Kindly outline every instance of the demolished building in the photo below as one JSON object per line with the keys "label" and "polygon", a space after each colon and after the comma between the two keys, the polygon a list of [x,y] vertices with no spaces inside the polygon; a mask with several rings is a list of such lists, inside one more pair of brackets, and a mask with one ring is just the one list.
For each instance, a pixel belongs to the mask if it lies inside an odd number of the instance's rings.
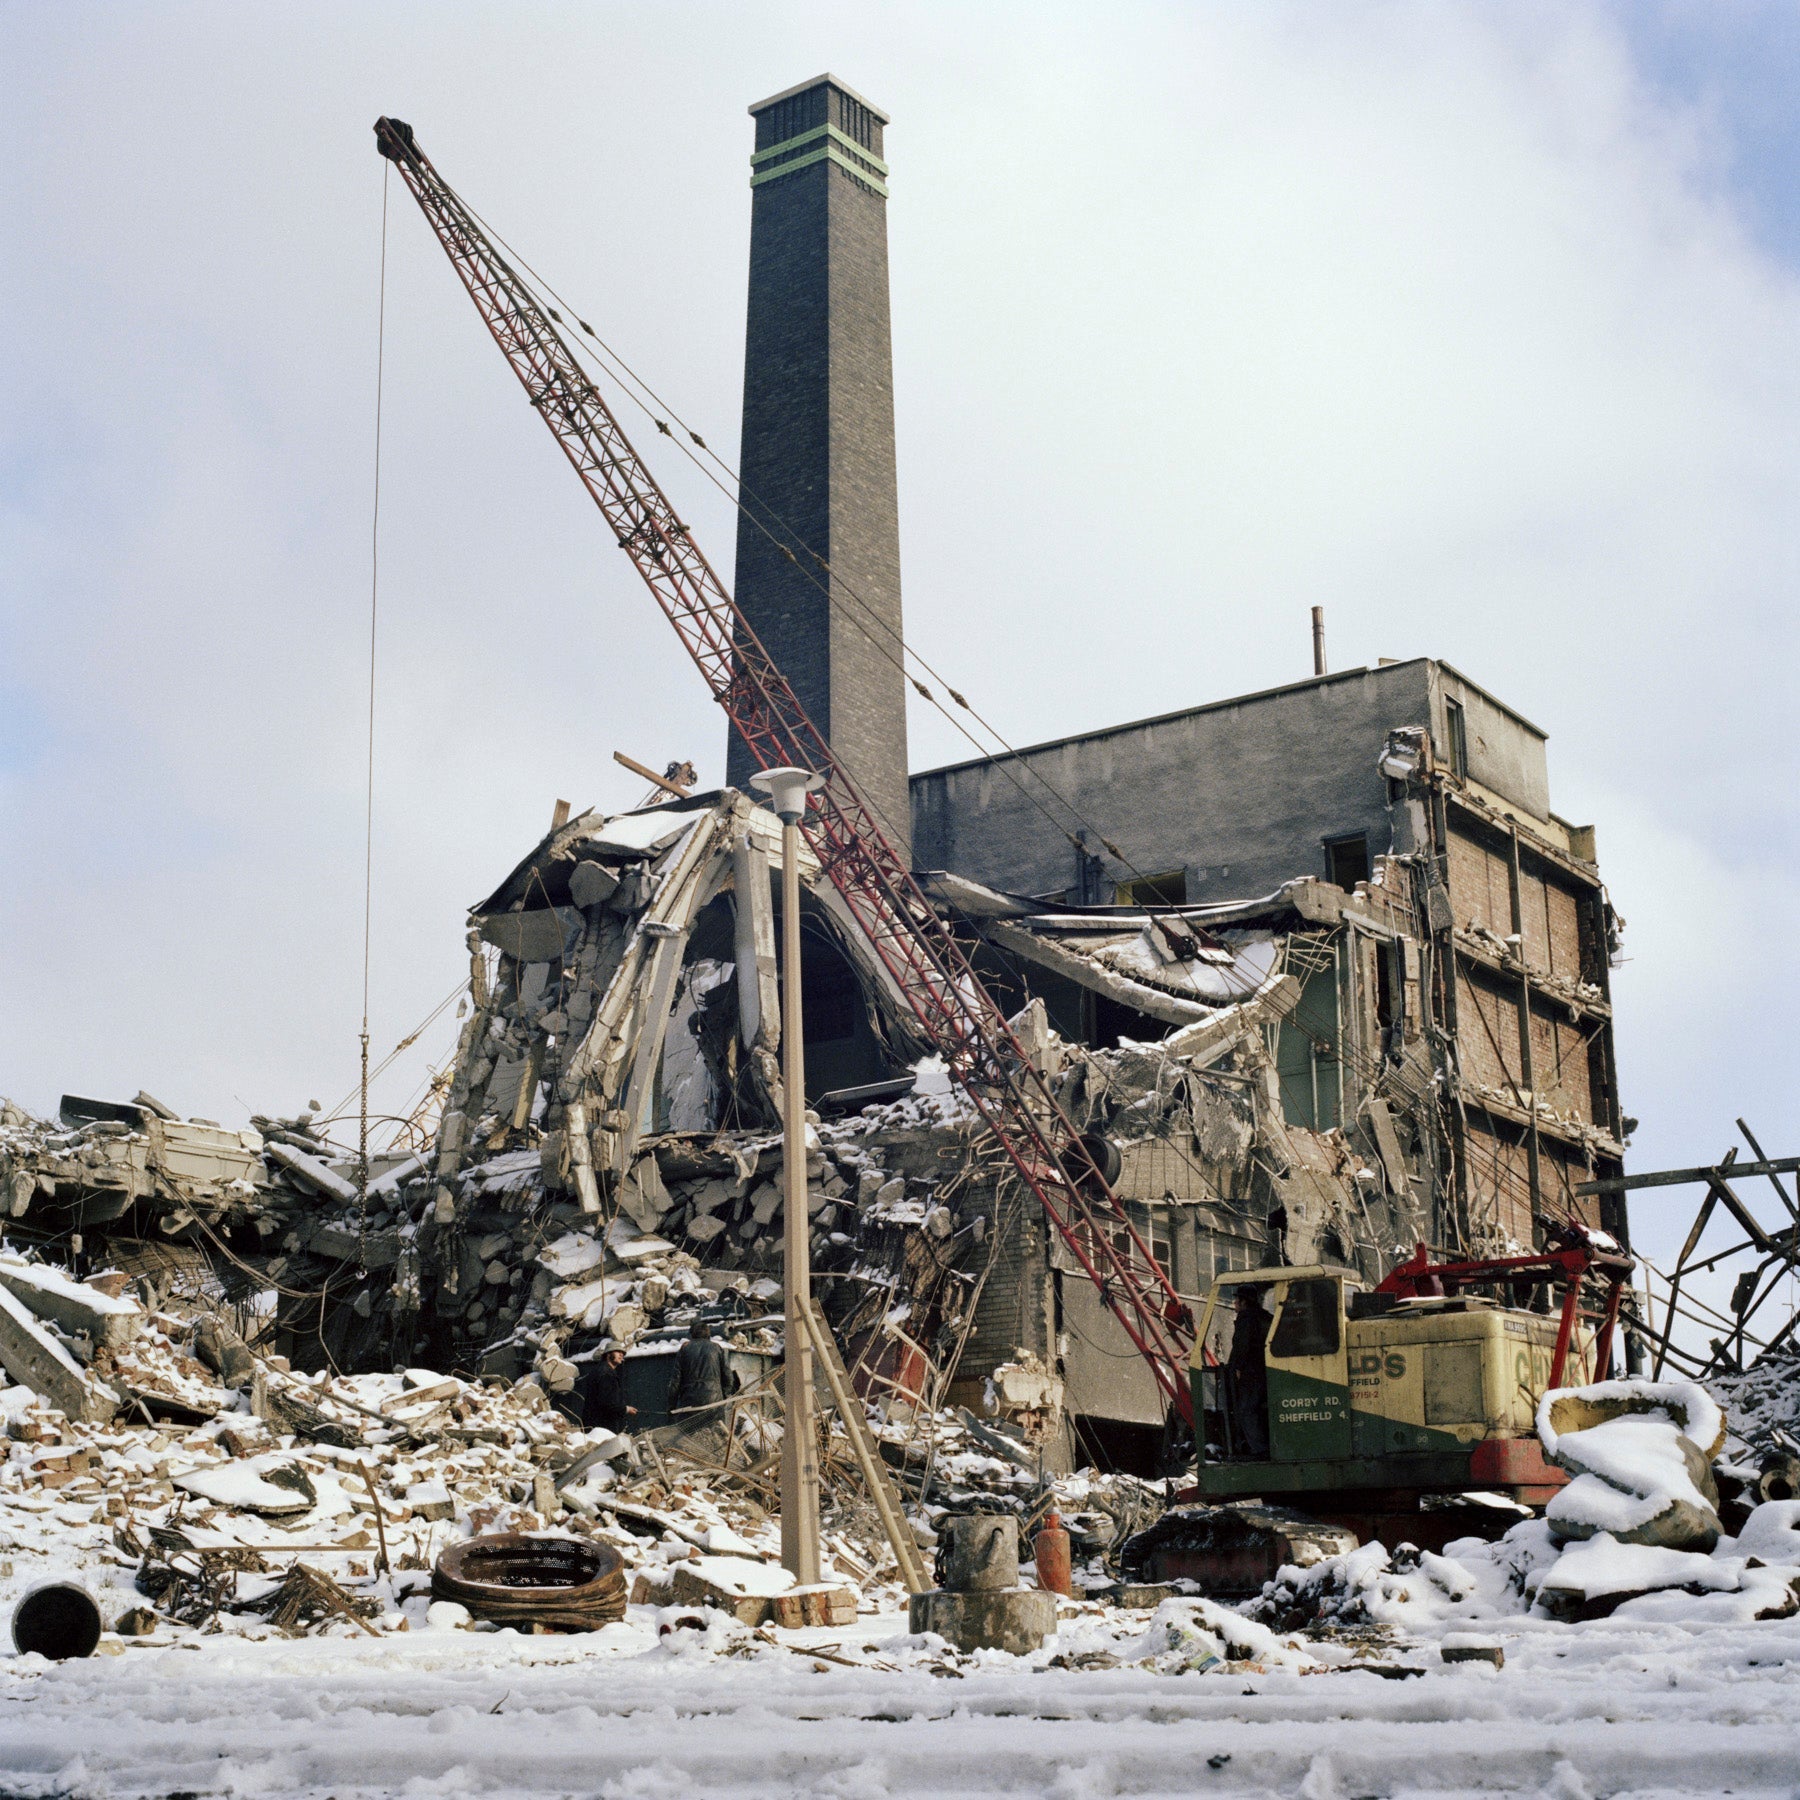
{"label": "demolished building", "polygon": [[[979,968],[1078,1124],[1117,1148],[1116,1191],[1182,1294],[1197,1300],[1218,1273],[1275,1261],[1346,1263],[1374,1280],[1418,1242],[1475,1255],[1534,1249],[1564,1221],[1599,1225],[1626,1242],[1623,1208],[1573,1191],[1620,1166],[1622,1125],[1613,1091],[1606,965],[1618,931],[1591,859],[1592,837],[1528,809],[1460,769],[1454,734],[1440,756],[1431,718],[1385,729],[1338,777],[1374,783],[1391,844],[1343,882],[1302,873],[1258,901],[1098,905],[1028,898],[945,872],[926,878],[926,890],[969,942]],[[984,1170],[968,1119],[882,1140],[880,1151],[924,1206],[955,1185],[947,1233],[987,1225],[987,1245],[951,1391],[965,1402],[986,1394],[995,1368],[1027,1357],[1060,1385],[1064,1455],[1150,1467],[1164,1423],[1161,1396],[1075,1259],[1030,1206],[1011,1204],[997,1159]],[[830,1089],[835,1073],[897,1074],[908,1051],[904,1013],[884,1003],[878,968],[843,920],[835,931],[822,921],[807,941],[808,1048],[815,1101],[830,1119],[860,1096]],[[723,997],[716,967],[699,977]],[[734,975],[740,1007],[752,988]]]}
{"label": "demolished building", "polygon": [[[72,1241],[78,1253],[136,1273],[185,1251],[241,1310],[240,1327],[299,1366],[388,1367],[410,1358],[505,1379],[569,1364],[616,1340],[648,1356],[698,1307],[732,1319],[744,1353],[772,1355],[781,1288],[777,821],[727,789],[609,817],[587,812],[552,829],[470,914],[467,1007],[430,1146],[357,1166],[301,1117],[238,1133],[174,1119],[147,1095],[124,1107],[69,1100],[59,1132],[13,1117],[0,1139],[14,1240]],[[1507,967],[1515,947],[1433,925],[1436,862],[1395,852],[1350,890],[1305,874],[1255,902],[1097,906],[1030,899],[944,872],[925,881],[1077,1127],[1113,1152],[1115,1190],[1180,1293],[1198,1302],[1217,1273],[1279,1261],[1343,1263],[1376,1278],[1420,1240],[1448,1249],[1529,1246],[1517,1213],[1467,1211],[1481,1179],[1467,1113],[1497,1097],[1470,1084],[1445,1002],[1450,954]],[[813,860],[802,869],[813,1251],[823,1304],[865,1388],[900,1403],[998,1404],[1030,1424],[1051,1463],[1158,1467],[1166,1420],[1156,1384],[1082,1270],[938,1069],[878,958]],[[1387,781],[1431,783],[1428,740],[1418,731],[1386,745]],[[1590,1159],[1609,1147],[1589,1126]]]}
{"label": "demolished building", "polygon": [[[1416,1242],[1474,1253],[1533,1247],[1566,1218],[1625,1234],[1622,1203],[1574,1192],[1619,1170],[1626,1132],[1613,1063],[1606,969],[1617,931],[1586,830],[1551,812],[1542,731],[1449,666],[1426,658],[1334,675],[908,777],[902,664],[865,625],[902,644],[885,235],[884,114],[829,75],[758,103],[749,294],[736,615],[767,640],[796,697],[919,870],[928,896],[1108,1172],[1131,1226],[1190,1304],[1218,1273],[1281,1260],[1338,1262],[1378,1276]],[[178,1117],[145,1094],[126,1105],[68,1100],[56,1126],[7,1115],[0,1150],[15,1242],[50,1242],[142,1281],[209,1284],[244,1336],[303,1367],[388,1368],[409,1357],[492,1377],[555,1372],[609,1340],[643,1351],[699,1306],[737,1320],[743,1355],[767,1354],[780,1288],[779,1002],[773,816],[733,786],[616,815],[563,818],[470,913],[463,1027],[430,1109],[366,1168],[330,1141],[316,1116],[259,1119],[244,1133]],[[815,859],[804,865],[802,981],[814,1133],[807,1169],[820,1295],[864,1382],[905,1404],[982,1400],[1019,1413],[1051,1458],[1154,1467],[1163,1451],[1165,1396],[1066,1238],[1050,1228],[973,1109],[956,1098],[886,960]],[[409,129],[387,120],[386,154],[418,155]],[[726,761],[735,780],[757,760],[736,734]]]}
{"label": "demolished building", "polygon": [[[1449,1116],[1437,1185],[1452,1214],[1435,1237],[1478,1250],[1532,1244],[1545,1219],[1577,1215],[1625,1240],[1622,1208],[1594,1217],[1577,1186],[1618,1173],[1630,1126],[1619,1100],[1609,983],[1620,930],[1596,862],[1595,830],[1564,821],[1551,808],[1545,732],[1447,663],[1424,658],[1341,672],[1022,750],[1015,770],[980,760],[913,776],[914,838],[922,861],[1013,892],[1092,903],[1119,899],[1208,908],[1315,876],[1313,920],[1331,966],[1315,970],[1279,1050],[1288,1115],[1317,1129],[1352,1126],[1372,1075],[1395,1064],[1442,1077]],[[1073,1032],[1107,1042],[1145,1028],[1092,981],[1063,1007]],[[1030,800],[1034,780],[1056,789],[1072,812],[1104,819],[1114,847],[1058,830]],[[1351,897],[1341,917],[1331,888]]]}

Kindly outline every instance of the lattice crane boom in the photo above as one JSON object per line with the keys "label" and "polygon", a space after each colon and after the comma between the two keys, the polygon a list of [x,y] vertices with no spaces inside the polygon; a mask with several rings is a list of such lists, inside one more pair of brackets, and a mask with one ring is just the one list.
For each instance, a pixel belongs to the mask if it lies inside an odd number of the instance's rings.
{"label": "lattice crane boom", "polygon": [[1042,1075],[1025,1054],[957,939],[926,898],[860,792],[802,706],[557,329],[557,318],[524,283],[416,143],[411,126],[384,116],[375,126],[379,150],[399,171],[513,371],[760,767],[805,766],[826,778],[803,829],[819,861],[932,1045],[1009,1158],[1055,1230],[1149,1366],[1166,1400],[1192,1424],[1187,1365],[1192,1317]]}

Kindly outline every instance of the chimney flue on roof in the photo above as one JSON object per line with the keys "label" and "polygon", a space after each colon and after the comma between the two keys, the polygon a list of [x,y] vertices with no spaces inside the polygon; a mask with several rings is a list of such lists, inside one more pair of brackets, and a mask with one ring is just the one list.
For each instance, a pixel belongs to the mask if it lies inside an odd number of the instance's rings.
{"label": "chimney flue on roof", "polygon": [[1315,676],[1324,676],[1327,672],[1323,606],[1315,605],[1311,610],[1313,660]]}

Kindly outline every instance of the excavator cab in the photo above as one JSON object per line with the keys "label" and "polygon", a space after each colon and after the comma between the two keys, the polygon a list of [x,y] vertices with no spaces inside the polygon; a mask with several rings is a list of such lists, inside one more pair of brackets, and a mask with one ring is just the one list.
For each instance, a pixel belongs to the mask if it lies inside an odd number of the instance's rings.
{"label": "excavator cab", "polygon": [[1286,1463],[1343,1459],[1352,1454],[1348,1319],[1351,1295],[1363,1286],[1353,1271],[1315,1265],[1242,1271],[1220,1275],[1213,1284],[1196,1334],[1191,1373],[1194,1415],[1208,1427],[1199,1434],[1241,1456],[1244,1448],[1233,1412],[1225,1366],[1243,1322],[1230,1316],[1237,1294],[1247,1287],[1261,1290],[1269,1319],[1262,1348],[1267,1390],[1268,1461]]}
{"label": "excavator cab", "polygon": [[[1351,1270],[1319,1266],[1262,1268],[1217,1277],[1203,1310],[1189,1367],[1198,1441],[1197,1492],[1204,1497],[1307,1496],[1311,1506],[1326,1492],[1377,1498],[1485,1489],[1538,1505],[1567,1477],[1545,1463],[1534,1430],[1534,1411],[1545,1390],[1565,1384],[1567,1370],[1605,1371],[1609,1367],[1611,1324],[1630,1259],[1604,1248],[1578,1244],[1525,1257],[1434,1263],[1422,1249],[1370,1291]],[[1229,1360],[1248,1313],[1232,1317],[1235,1296],[1248,1286],[1267,1296],[1260,1379],[1240,1377],[1234,1409]],[[1557,1279],[1564,1285],[1560,1312],[1539,1311],[1506,1301]],[[1599,1330],[1578,1315],[1583,1279],[1598,1277]],[[1266,1387],[1266,1449],[1255,1421],[1233,1416]]]}

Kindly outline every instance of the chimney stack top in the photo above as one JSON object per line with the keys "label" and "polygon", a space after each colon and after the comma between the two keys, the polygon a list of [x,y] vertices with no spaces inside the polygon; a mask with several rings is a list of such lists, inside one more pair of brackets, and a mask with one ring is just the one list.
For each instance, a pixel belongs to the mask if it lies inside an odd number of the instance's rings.
{"label": "chimney stack top", "polygon": [[891,122],[889,115],[838,78],[828,72],[794,85],[749,106],[748,111],[752,118],[782,102],[824,86],[829,86],[866,109],[883,125]]}

